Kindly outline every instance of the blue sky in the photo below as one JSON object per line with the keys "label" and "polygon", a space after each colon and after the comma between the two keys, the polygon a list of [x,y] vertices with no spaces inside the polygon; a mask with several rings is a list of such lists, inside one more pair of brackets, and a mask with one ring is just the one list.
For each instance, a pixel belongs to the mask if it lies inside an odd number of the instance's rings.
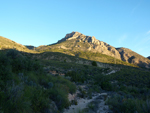
{"label": "blue sky", "polygon": [[23,45],[35,45],[33,46],[46,45],[51,44],[56,42],[62,38],[68,33],[73,31],[77,31],[90,36],[95,36],[97,40],[103,41],[115,47],[125,47],[130,49],[146,57],[150,55],[150,0],[73,0],[14,0],[0,0],[0,36],[3,36]]}

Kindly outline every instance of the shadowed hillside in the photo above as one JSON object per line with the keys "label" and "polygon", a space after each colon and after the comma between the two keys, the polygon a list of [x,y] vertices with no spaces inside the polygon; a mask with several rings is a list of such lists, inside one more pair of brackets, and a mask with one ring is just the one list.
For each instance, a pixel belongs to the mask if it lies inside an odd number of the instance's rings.
{"label": "shadowed hillside", "polygon": [[47,61],[49,60],[53,60],[63,62],[68,62],[72,63],[88,65],[92,65],[92,62],[95,61],[97,62],[98,67],[103,67],[105,68],[110,67],[108,68],[113,67],[111,68],[116,67],[118,66],[116,65],[120,66],[118,65],[123,65],[136,67],[138,67],[134,65],[120,60],[118,59],[114,59],[113,57],[99,53],[85,52],[80,51],[80,53],[76,53],[69,51],[63,51],[63,48],[62,51],[61,51],[57,49],[56,51],[56,49],[48,52],[45,52],[37,54],[31,54],[32,56],[32,58],[47,60]]}

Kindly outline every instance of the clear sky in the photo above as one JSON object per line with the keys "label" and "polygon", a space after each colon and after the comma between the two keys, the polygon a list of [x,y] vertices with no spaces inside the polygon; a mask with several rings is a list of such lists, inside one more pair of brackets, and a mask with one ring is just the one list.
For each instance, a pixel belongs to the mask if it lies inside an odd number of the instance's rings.
{"label": "clear sky", "polygon": [[81,32],[83,34],[91,36],[95,36],[97,40],[103,41],[115,47],[125,47],[130,49],[146,57],[150,55],[150,0],[0,0],[0,36],[8,38],[18,43],[25,45],[35,45],[33,46],[46,45],[51,44],[56,42],[62,38],[68,33],[75,31]]}

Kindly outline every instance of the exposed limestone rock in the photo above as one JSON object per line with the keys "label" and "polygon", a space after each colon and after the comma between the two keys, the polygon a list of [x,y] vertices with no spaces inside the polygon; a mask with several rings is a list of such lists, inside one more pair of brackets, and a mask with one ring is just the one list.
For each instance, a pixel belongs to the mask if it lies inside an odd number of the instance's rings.
{"label": "exposed limestone rock", "polygon": [[59,47],[62,49],[69,49],[67,48],[66,47],[62,45],[62,46]]}
{"label": "exposed limestone rock", "polygon": [[91,46],[87,49],[90,51],[91,50]]}

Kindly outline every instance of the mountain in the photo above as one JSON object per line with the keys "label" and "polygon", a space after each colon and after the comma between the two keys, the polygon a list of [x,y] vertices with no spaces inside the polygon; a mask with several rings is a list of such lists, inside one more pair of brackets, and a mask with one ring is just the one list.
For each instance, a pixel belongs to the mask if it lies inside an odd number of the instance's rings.
{"label": "mountain", "polygon": [[149,57],[146,58],[150,59],[150,55]]}
{"label": "mountain", "polygon": [[[150,60],[149,60],[127,48],[115,48],[104,42],[98,40],[94,37],[86,36],[82,34],[77,32],[72,33],[68,34],[61,40],[60,40],[55,44],[44,46],[40,46],[33,51],[29,49],[22,45],[10,40],[0,36],[0,47],[2,50],[0,52],[0,103],[0,112],[4,113],[15,112],[29,112],[58,113],[72,113],[72,109],[74,113],[79,112],[89,113],[93,112],[96,113],[100,111],[105,112],[114,112],[127,113],[130,111],[133,113],[135,112],[142,113],[149,110],[150,96],[149,98],[150,80],[150,70],[143,68],[131,67],[129,66],[139,65],[144,67],[148,65]],[[19,50],[12,49],[4,51],[2,49],[14,48]],[[29,46],[30,49],[33,49],[33,46]],[[77,105],[73,110],[72,106]],[[23,50],[28,52],[19,52]],[[81,103],[83,105],[81,109],[80,107]],[[80,100],[85,100],[84,103]],[[28,53],[30,52],[35,52],[37,53]],[[120,98],[122,103],[120,105]],[[96,49],[95,46],[98,48],[100,49]],[[39,51],[41,52],[37,52],[35,50]],[[87,106],[86,108],[83,106]]]}
{"label": "mountain", "polygon": [[20,51],[28,52],[32,52],[34,51],[30,50],[25,46],[15,42],[11,40],[4,37],[0,36],[0,50],[5,49],[16,49]]}
{"label": "mountain", "polygon": [[[93,36],[87,36],[81,33],[77,32],[71,32],[73,33],[65,34],[67,35],[56,43],[49,45],[42,45],[36,48],[33,46],[29,45],[25,46],[17,43],[13,41],[6,38],[0,36],[0,49],[12,49],[14,48],[20,51],[29,52],[31,53],[36,52],[58,52],[73,56],[79,57],[82,58],[89,60],[96,61],[104,63],[117,64],[130,65],[130,64],[142,67],[150,68],[150,60],[129,49],[125,48],[116,48],[102,41],[98,40]],[[48,54],[47,57],[49,57]],[[34,48],[34,52],[33,50]]]}
{"label": "mountain", "polygon": [[[86,36],[78,32],[73,32],[71,33],[66,35],[63,39],[59,40],[56,44],[44,46],[40,46],[35,49],[40,52],[43,51],[61,52],[67,54],[74,56],[77,56],[88,59],[89,60],[100,59],[96,61],[100,61],[106,63],[111,63],[106,61],[109,60],[105,57],[107,56],[103,56],[104,59],[100,60],[102,58],[98,57],[102,55],[101,54],[109,56],[112,56],[111,60],[114,60],[113,56],[114,57],[117,59],[121,60],[119,52],[113,47],[106,43],[98,40],[93,36],[94,37],[88,36]],[[94,52],[95,56],[94,58],[93,54]],[[84,55],[86,52],[86,56]],[[92,54],[92,58],[91,56]],[[113,62],[114,64],[114,61]]]}
{"label": "mountain", "polygon": [[129,49],[125,48],[116,48],[119,52],[121,56],[122,61],[123,61],[137,65],[141,67],[145,67],[149,68],[150,66],[150,60],[149,59],[144,57],[133,51]]}
{"label": "mountain", "polygon": [[33,50],[35,50],[36,47],[31,45],[25,45],[28,49]]}
{"label": "mountain", "polygon": [[[61,46],[61,48],[65,48],[74,50],[75,51],[79,50],[86,51],[91,51],[95,53],[97,52],[100,53],[115,57],[118,59],[121,59],[120,56],[119,52],[112,46],[104,42],[97,40],[94,36],[90,37],[92,36],[86,36],[78,32],[73,32],[71,33],[66,35],[65,38],[62,39],[57,42],[58,43],[60,43],[65,41],[69,41],[72,43],[68,46],[70,47],[63,46],[65,45]],[[75,42],[72,42],[73,41]]]}
{"label": "mountain", "polygon": [[[145,67],[149,68],[150,66],[150,61],[149,59],[142,56],[129,49],[125,48],[116,48],[102,41],[98,40],[93,36],[87,36],[81,33],[77,32],[71,32],[73,33],[65,34],[67,35],[56,43],[56,44],[44,46],[40,46],[35,49],[38,51],[47,51],[60,52],[74,56],[77,56],[88,59],[89,60],[95,60],[100,62],[109,63],[115,62],[115,60],[121,60],[141,67]],[[108,60],[107,58],[101,55],[101,54],[106,55],[112,57],[114,61],[108,62],[106,61]],[[96,54],[98,55],[95,55]]]}

